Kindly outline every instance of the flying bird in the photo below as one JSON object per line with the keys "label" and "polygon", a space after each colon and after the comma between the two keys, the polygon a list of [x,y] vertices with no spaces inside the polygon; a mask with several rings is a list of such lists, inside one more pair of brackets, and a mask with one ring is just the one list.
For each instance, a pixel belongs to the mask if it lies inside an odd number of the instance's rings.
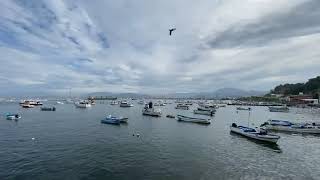
{"label": "flying bird", "polygon": [[173,34],[171,33],[177,29],[175,28],[171,29],[169,29],[169,35],[171,36]]}

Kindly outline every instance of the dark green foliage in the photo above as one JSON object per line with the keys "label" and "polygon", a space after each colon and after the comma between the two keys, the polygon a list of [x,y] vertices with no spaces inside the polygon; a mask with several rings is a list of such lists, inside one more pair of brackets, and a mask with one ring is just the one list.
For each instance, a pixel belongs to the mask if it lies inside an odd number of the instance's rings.
{"label": "dark green foliage", "polygon": [[274,90],[271,90],[271,93],[278,94],[291,95],[295,95],[299,93],[299,92],[303,92],[305,94],[311,94],[318,97],[320,92],[320,76],[318,76],[318,77],[310,79],[305,83],[288,84],[280,85],[275,87]]}

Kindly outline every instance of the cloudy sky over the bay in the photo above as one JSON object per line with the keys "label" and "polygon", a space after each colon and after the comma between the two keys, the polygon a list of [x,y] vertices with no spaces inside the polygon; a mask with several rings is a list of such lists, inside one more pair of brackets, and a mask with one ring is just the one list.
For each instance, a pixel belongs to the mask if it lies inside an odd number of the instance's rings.
{"label": "cloudy sky over the bay", "polygon": [[[314,0],[140,0],[0,0],[0,94],[16,94],[44,92],[49,93],[66,93],[70,87],[74,93],[81,93],[102,91],[111,92],[133,92],[154,93],[212,91],[225,87],[233,87],[242,89],[267,90],[281,83],[303,82],[320,74],[320,0]],[[177,28],[172,37],[168,35],[170,27]]]}

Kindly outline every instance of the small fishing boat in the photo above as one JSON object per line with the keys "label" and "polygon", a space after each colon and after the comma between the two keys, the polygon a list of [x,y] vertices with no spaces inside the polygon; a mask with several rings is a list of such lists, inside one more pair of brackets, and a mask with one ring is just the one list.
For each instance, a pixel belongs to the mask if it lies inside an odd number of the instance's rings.
{"label": "small fishing boat", "polygon": [[111,101],[110,105],[118,105],[120,103],[117,101]]}
{"label": "small fishing boat", "polygon": [[145,115],[159,117],[161,116],[161,111],[159,110],[154,109],[152,102],[149,102],[149,103],[145,105],[144,109],[142,110],[142,114]]}
{"label": "small fishing boat", "polygon": [[34,105],[27,103],[20,105],[24,108],[31,108],[36,107]]}
{"label": "small fishing boat", "polygon": [[91,107],[91,103],[87,101],[78,101],[80,102],[76,102],[75,105],[77,108],[86,108]]}
{"label": "small fishing boat", "polygon": [[178,121],[189,122],[203,124],[209,124],[211,123],[211,119],[206,119],[200,118],[190,117],[181,115],[177,115],[177,119]]}
{"label": "small fishing boat", "polygon": [[239,134],[248,138],[257,140],[265,142],[273,143],[277,143],[277,142],[280,138],[280,136],[267,133],[268,132],[262,129],[258,130],[251,128],[243,126],[237,126],[237,124],[236,123],[232,123],[231,127],[230,125],[230,130],[231,132]]}
{"label": "small fishing boat", "polygon": [[131,104],[126,101],[123,101],[120,103],[120,107],[133,107],[133,104]]}
{"label": "small fishing boat", "polygon": [[251,107],[237,107],[236,110],[242,110],[251,111]]}
{"label": "small fishing boat", "polygon": [[218,107],[226,107],[228,105],[224,104],[217,104]]}
{"label": "small fishing boat", "polygon": [[59,101],[58,101],[55,103],[61,105],[64,104],[63,102]]}
{"label": "small fishing boat", "polygon": [[316,134],[320,134],[320,124],[312,123],[293,123],[289,121],[279,120],[268,120],[268,121],[262,124],[261,127],[265,127],[267,130],[278,131],[286,132],[303,133]]}
{"label": "small fishing boat", "polygon": [[173,115],[168,115],[165,117],[170,118],[175,118],[175,116]]}
{"label": "small fishing boat", "polygon": [[41,109],[40,107],[41,111],[56,111],[56,108],[54,107],[41,107]]}
{"label": "small fishing boat", "polygon": [[24,100],[20,102],[21,107],[22,106],[26,104],[29,104],[35,106],[40,106],[44,104],[39,101],[29,100]]}
{"label": "small fishing boat", "polygon": [[18,114],[7,114],[6,117],[7,120],[17,120],[21,118],[22,117]]}
{"label": "small fishing boat", "polygon": [[210,111],[204,110],[200,110],[198,109],[193,111],[195,115],[196,114],[205,115],[212,116],[216,113],[215,112],[211,110]]}
{"label": "small fishing boat", "polygon": [[270,112],[289,112],[289,108],[286,106],[272,106],[268,107]]}
{"label": "small fishing boat", "polygon": [[120,125],[120,118],[112,116],[113,115],[110,115],[105,118],[106,119],[101,120],[101,123],[109,124]]}
{"label": "small fishing boat", "polygon": [[189,106],[184,104],[176,104],[178,105],[174,108],[176,109],[189,110]]}

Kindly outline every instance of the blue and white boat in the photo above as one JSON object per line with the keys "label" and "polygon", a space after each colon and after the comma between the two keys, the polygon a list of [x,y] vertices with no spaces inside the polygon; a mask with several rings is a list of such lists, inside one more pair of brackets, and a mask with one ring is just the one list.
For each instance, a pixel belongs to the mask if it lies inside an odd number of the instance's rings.
{"label": "blue and white boat", "polygon": [[105,118],[106,119],[101,120],[101,123],[110,124],[120,125],[121,118],[116,117],[111,115],[110,115]]}
{"label": "blue and white boat", "polygon": [[18,114],[7,114],[6,117],[7,120],[17,120],[21,118],[22,117]]}
{"label": "blue and white boat", "polygon": [[306,123],[308,122],[300,123],[294,123],[289,121],[281,120],[273,120],[271,119],[261,125],[261,127],[265,127],[267,130],[278,131],[289,132],[300,133],[319,134],[320,134],[320,124],[314,123]]}
{"label": "blue and white boat", "polygon": [[231,132],[239,134],[248,138],[257,140],[265,142],[273,143],[277,143],[277,142],[280,138],[280,136],[267,133],[267,131],[262,129],[257,130],[255,129],[243,126],[237,126],[236,122],[235,124],[234,122],[230,127]]}

